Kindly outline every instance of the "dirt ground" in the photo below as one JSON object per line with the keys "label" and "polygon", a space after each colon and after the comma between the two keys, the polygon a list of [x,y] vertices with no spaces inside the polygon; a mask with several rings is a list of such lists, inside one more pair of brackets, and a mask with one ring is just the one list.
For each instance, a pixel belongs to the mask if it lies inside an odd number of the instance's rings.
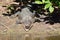
{"label": "dirt ground", "polygon": [[[50,24],[46,24],[45,22],[39,22],[39,23],[37,22],[33,24],[33,27],[27,32],[24,29],[22,24],[16,24],[16,20],[17,20],[17,18],[11,18],[7,16],[2,15],[2,13],[4,13],[7,10],[5,8],[0,6],[0,40],[3,40],[6,39],[6,40],[21,40],[21,39],[25,40],[25,39],[23,39],[23,37],[28,36],[30,37],[30,36],[33,37],[33,36],[40,36],[40,37],[45,37],[45,36],[56,36],[56,35],[60,35],[60,23],[55,23],[55,24],[51,25]],[[22,35],[22,38],[21,39],[18,39],[18,38],[21,38],[17,36]],[[15,39],[17,37],[17,39]],[[28,40],[27,38],[26,40]],[[13,35],[13,36],[12,36]],[[15,36],[14,35],[15,35]],[[15,37],[15,38],[14,37]],[[4,38],[4,39],[3,39]],[[12,39],[13,38],[13,39]],[[31,39],[30,40],[31,40]]]}

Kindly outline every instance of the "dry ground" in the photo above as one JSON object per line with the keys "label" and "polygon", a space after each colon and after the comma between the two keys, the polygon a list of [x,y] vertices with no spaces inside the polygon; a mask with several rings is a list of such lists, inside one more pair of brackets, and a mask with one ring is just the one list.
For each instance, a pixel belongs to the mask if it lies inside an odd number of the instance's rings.
{"label": "dry ground", "polygon": [[[55,25],[45,24],[45,22],[43,22],[37,23],[39,22],[34,23],[32,28],[27,32],[25,31],[22,24],[15,24],[17,19],[18,18],[15,18],[11,19],[11,18],[7,16],[3,16],[2,13],[3,11],[3,14],[6,10],[6,9],[0,6],[0,40],[41,40],[39,39],[40,37],[41,39],[42,40],[45,40],[44,37],[48,36],[46,37],[51,36],[56,36],[60,35],[60,24],[58,23],[53,24]],[[53,39],[52,38],[52,40],[53,40]],[[59,39],[58,38],[58,40],[59,40]]]}

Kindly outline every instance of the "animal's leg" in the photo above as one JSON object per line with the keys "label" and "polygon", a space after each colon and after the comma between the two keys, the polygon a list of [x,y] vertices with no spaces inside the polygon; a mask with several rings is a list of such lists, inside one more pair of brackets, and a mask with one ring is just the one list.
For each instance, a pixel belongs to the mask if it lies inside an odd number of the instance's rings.
{"label": "animal's leg", "polygon": [[20,12],[19,10],[18,12],[13,15],[10,16],[10,18],[16,18],[18,14],[19,16]]}
{"label": "animal's leg", "polygon": [[16,23],[17,24],[21,24],[22,23],[21,20],[17,20]]}

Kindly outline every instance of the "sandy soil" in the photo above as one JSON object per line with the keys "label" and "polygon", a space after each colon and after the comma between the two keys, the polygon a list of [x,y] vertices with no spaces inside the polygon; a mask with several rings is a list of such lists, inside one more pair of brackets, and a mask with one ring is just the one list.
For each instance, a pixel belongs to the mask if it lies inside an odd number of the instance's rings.
{"label": "sandy soil", "polygon": [[[17,18],[11,18],[7,16],[4,16],[2,15],[2,12],[4,13],[7,10],[3,7],[0,6],[0,34],[1,36],[0,37],[1,40],[4,40],[5,39],[8,40],[9,39],[9,40],[16,40],[16,39],[15,39],[16,37],[18,38],[17,36],[22,34],[22,36],[24,36],[25,37],[28,34],[29,36],[31,35],[31,36],[34,36],[36,34],[36,37],[37,35],[40,35],[42,38],[43,36],[53,36],[53,35],[60,35],[60,24],[59,23],[56,23],[54,25],[50,25],[50,24],[45,24],[45,22],[40,22],[38,23],[37,21],[36,23],[33,24],[33,27],[27,32],[24,29],[22,24],[16,24],[16,20],[17,20]],[[15,35],[14,37],[10,35]],[[12,37],[10,38],[10,36]],[[13,37],[13,39],[11,39]],[[5,38],[3,39],[3,38]],[[15,35],[16,34],[16,35]],[[25,35],[25,36],[24,35]],[[9,38],[8,38],[9,37]],[[15,38],[14,37],[15,37]],[[8,38],[8,39],[7,38]],[[17,40],[18,40],[18,39]],[[21,39],[20,40],[21,40]]]}

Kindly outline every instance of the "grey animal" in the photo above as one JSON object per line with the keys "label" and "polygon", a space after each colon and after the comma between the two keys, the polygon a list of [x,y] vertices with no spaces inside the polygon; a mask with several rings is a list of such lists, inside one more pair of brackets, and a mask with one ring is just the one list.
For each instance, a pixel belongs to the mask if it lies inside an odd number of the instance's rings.
{"label": "grey animal", "polygon": [[22,9],[21,12],[19,10],[16,14],[15,12],[15,15],[18,15],[18,20],[15,22],[18,24],[24,24],[25,25],[24,28],[26,31],[30,30],[32,26],[32,23],[36,22],[35,21],[35,12],[31,12],[28,7],[26,7]]}

